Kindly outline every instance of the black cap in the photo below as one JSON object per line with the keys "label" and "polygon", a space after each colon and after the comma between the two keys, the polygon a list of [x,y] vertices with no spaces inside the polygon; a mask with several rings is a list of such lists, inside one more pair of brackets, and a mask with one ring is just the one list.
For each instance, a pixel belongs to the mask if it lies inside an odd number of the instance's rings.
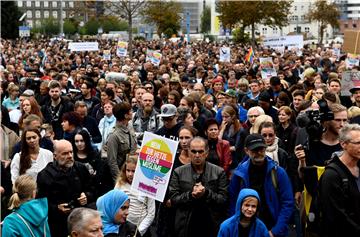
{"label": "black cap", "polygon": [[271,99],[270,94],[266,91],[262,91],[264,92],[261,92],[258,98],[259,101],[269,102],[270,104]]}
{"label": "black cap", "polygon": [[258,134],[251,134],[247,136],[245,140],[245,147],[250,150],[254,150],[258,148],[265,148],[267,147],[265,143],[265,141],[262,135]]}

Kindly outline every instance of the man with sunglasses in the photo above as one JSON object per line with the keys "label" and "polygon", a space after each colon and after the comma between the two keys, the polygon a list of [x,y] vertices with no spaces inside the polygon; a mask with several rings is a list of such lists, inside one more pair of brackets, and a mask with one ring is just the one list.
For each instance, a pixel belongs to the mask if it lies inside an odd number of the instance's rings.
{"label": "man with sunglasses", "polygon": [[172,104],[165,104],[161,106],[161,112],[162,113],[157,116],[161,118],[163,122],[163,126],[157,131],[156,132],[157,135],[163,136],[170,139],[178,141],[179,139],[178,135],[179,133],[179,129],[181,128],[182,124],[177,122],[178,115],[176,106]]}
{"label": "man with sunglasses", "polygon": [[248,159],[239,165],[235,170],[231,179],[229,188],[230,204],[230,215],[234,215],[236,202],[240,191],[245,188],[251,188],[256,190],[259,194],[262,201],[259,213],[259,217],[267,227],[271,237],[276,236],[287,236],[289,220],[294,210],[294,199],[291,184],[288,176],[283,168],[278,166],[276,162],[266,155],[266,146],[264,138],[259,134],[249,134],[245,140],[245,151],[248,155]]}
{"label": "man with sunglasses", "polygon": [[175,169],[169,188],[171,204],[175,210],[175,236],[204,236],[211,237],[216,236],[220,225],[226,216],[226,207],[228,195],[227,190],[228,183],[226,175],[223,169],[206,161],[209,151],[208,143],[204,138],[196,137],[191,140],[189,145],[190,149],[189,155],[191,160],[190,164],[184,165]]}

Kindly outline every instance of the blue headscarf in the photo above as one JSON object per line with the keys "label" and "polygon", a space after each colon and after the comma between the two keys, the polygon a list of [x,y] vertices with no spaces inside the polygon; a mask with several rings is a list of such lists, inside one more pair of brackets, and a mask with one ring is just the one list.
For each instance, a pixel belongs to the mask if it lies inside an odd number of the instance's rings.
{"label": "blue headscarf", "polygon": [[115,189],[108,192],[102,196],[97,199],[96,205],[98,210],[101,214],[101,217],[104,228],[103,231],[104,235],[111,233],[118,233],[120,225],[116,223],[115,222],[114,218],[119,209],[123,206],[128,199],[129,199],[127,194],[122,191],[118,189]]}

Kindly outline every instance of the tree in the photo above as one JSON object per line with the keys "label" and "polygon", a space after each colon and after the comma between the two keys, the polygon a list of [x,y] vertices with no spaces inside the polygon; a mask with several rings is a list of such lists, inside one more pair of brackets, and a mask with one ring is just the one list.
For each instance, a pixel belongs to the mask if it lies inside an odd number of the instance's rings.
{"label": "tree", "polygon": [[97,19],[93,18],[92,18],[87,22],[85,23],[84,27],[86,31],[86,34],[89,35],[94,35],[98,34],[98,28],[100,27],[100,23]]}
{"label": "tree", "polygon": [[70,18],[71,19],[65,19],[63,26],[63,28],[65,35],[72,35],[76,33],[77,32],[77,28],[78,24],[75,20]]}
{"label": "tree", "polygon": [[19,10],[15,1],[1,1],[1,29],[0,31],[1,37],[10,39],[14,39],[18,37],[19,33],[19,32],[18,28],[20,24],[19,19],[20,18],[22,14]]}
{"label": "tree", "polygon": [[251,36],[253,47],[255,47],[255,25],[260,23],[269,26],[276,27],[274,26],[281,27],[288,25],[288,16],[292,2],[293,1],[280,0],[278,1],[239,1],[235,2],[231,1],[219,1],[216,6],[217,10],[220,14],[219,18],[223,25],[225,27],[230,29],[237,25],[241,25],[240,29],[243,30],[247,27],[251,27]]}
{"label": "tree", "polygon": [[139,14],[140,10],[145,4],[145,0],[120,0],[116,1],[112,0],[107,0],[105,3],[105,7],[110,10],[111,13],[115,15],[121,16],[122,18],[127,20],[128,24],[128,33],[129,37],[128,42],[128,50],[130,58],[132,57],[132,44],[133,26],[132,28],[133,22],[133,18],[137,17]]}
{"label": "tree", "polygon": [[211,29],[211,11],[210,7],[206,6],[202,13],[201,18],[201,26],[200,24],[201,33],[208,33]]}
{"label": "tree", "polygon": [[338,8],[336,4],[334,3],[328,3],[325,1],[317,0],[315,4],[315,7],[311,10],[307,16],[310,21],[318,21],[319,23],[319,29],[320,37],[319,44],[322,44],[323,40],[324,32],[328,24],[334,28],[338,28],[339,27],[339,23],[338,19],[340,18],[340,13]]}
{"label": "tree", "polygon": [[100,18],[100,23],[102,27],[104,32],[115,31],[127,31],[128,29],[128,23],[124,21],[118,19],[117,17],[113,16],[104,16]]}
{"label": "tree", "polygon": [[181,19],[180,14],[183,11],[180,3],[171,1],[167,2],[156,0],[158,1],[152,1],[148,3],[142,12],[142,14],[146,23],[156,25],[157,30],[156,31],[160,38],[163,32],[167,37],[171,37],[171,35],[176,34],[181,29],[180,23]]}
{"label": "tree", "polygon": [[42,33],[43,31],[44,33],[44,34],[49,36],[54,35],[55,35],[59,34],[60,30],[59,22],[55,19],[53,17],[49,17],[49,18],[42,20],[40,28]]}

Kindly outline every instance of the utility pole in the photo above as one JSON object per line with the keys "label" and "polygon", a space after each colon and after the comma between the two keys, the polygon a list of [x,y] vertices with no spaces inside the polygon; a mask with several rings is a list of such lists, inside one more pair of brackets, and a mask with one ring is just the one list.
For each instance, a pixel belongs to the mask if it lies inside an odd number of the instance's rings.
{"label": "utility pole", "polygon": [[63,8],[62,1],[64,0],[60,0],[60,35],[62,38],[64,33],[63,30]]}

